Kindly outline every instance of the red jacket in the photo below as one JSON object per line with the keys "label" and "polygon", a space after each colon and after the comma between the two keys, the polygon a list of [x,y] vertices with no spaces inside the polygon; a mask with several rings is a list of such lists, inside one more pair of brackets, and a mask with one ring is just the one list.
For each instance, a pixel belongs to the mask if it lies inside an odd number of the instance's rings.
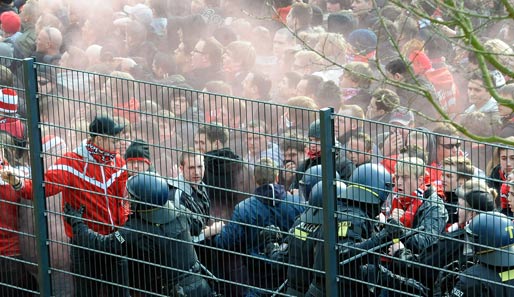
{"label": "red jacket", "polygon": [[20,255],[20,249],[18,229],[18,208],[19,200],[13,188],[0,180],[0,255],[5,256],[16,256]]}
{"label": "red jacket", "polygon": [[[87,220],[92,220],[102,224],[86,222],[90,229],[103,235],[112,233],[116,226],[121,226],[127,221],[130,210],[129,203],[123,199],[125,192],[125,188],[128,177],[124,161],[119,155],[107,164],[100,164],[89,154],[84,143],[73,151],[65,154],[57,160],[55,164],[49,167],[45,175],[45,197],[49,197],[62,192],[62,204],[68,203],[77,210],[83,204],[86,208],[83,217]],[[32,180],[24,180],[19,193],[24,199],[32,199]],[[72,237],[71,227],[65,220],[65,230],[68,237]]]}

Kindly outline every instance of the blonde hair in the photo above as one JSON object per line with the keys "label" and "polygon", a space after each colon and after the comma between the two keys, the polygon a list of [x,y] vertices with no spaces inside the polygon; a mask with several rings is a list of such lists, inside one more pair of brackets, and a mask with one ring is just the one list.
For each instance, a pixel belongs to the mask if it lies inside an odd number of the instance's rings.
{"label": "blonde hair", "polygon": [[255,182],[257,185],[274,184],[279,173],[277,166],[273,160],[269,158],[262,158],[256,163],[254,170],[254,174]]}
{"label": "blonde hair", "polygon": [[407,175],[411,176],[420,177],[425,175],[425,163],[422,159],[415,157],[407,157],[397,161],[395,169],[397,175]]}

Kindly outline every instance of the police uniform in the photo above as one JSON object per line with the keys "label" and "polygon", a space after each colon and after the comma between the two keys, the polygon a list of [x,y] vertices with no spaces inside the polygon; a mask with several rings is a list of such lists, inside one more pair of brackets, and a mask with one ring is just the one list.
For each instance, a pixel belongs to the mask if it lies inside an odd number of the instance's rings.
{"label": "police uniform", "polygon": [[[133,202],[134,211],[122,229],[114,233],[104,236],[92,231],[79,219],[71,219],[75,241],[80,245],[88,248],[130,257],[137,262],[139,274],[130,277],[134,278],[132,284],[136,288],[144,291],[172,296],[212,296],[212,291],[206,280],[200,275],[201,267],[192,243],[188,218],[185,208],[175,205],[173,201],[168,200],[168,185],[163,179],[149,174],[139,174],[128,180],[127,189],[132,199],[141,200],[146,203],[158,204],[163,206],[157,208]],[[147,193],[153,199],[136,198],[138,186],[141,192]],[[136,187],[136,192],[131,191],[131,187]],[[65,212],[69,214],[69,208]]]}

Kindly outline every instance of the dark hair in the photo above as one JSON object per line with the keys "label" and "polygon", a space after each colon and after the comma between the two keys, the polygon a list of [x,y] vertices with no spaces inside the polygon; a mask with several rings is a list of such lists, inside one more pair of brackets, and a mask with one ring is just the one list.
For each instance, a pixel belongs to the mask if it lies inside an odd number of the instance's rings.
{"label": "dark hair", "polygon": [[352,11],[339,11],[341,12],[332,13],[328,15],[327,22],[327,32],[339,33],[346,37],[353,31],[357,28],[357,20]]}
{"label": "dark hair", "polygon": [[287,78],[288,82],[288,87],[296,88],[296,87],[301,79],[302,77],[298,72],[290,71],[292,72],[287,72],[283,75]]}
{"label": "dark hair", "polygon": [[163,69],[166,74],[174,74],[177,72],[175,60],[174,56],[168,54],[163,52],[158,52],[154,55],[153,59],[153,63],[159,67],[159,68]]}
{"label": "dark hair", "polygon": [[256,86],[258,90],[259,95],[261,100],[268,100],[270,97],[270,92],[272,84],[271,80],[267,76],[262,73],[258,72],[252,72],[253,75],[252,84]]}
{"label": "dark hair", "polygon": [[386,70],[391,74],[396,75],[394,74],[399,74],[403,75],[407,73],[408,73],[409,66],[405,63],[403,59],[399,58],[396,59],[390,62],[386,65]]}
{"label": "dark hair", "polygon": [[320,86],[323,82],[323,79],[320,77],[315,75],[307,74],[303,76],[301,80],[306,80],[307,82],[307,93],[306,95],[312,94],[316,94],[316,93]]}
{"label": "dark hair", "polygon": [[318,88],[315,95],[315,99],[320,107],[334,107],[337,111],[339,108],[341,91],[338,85],[333,81],[329,80],[321,83]]}
{"label": "dark hair", "polygon": [[223,126],[221,125],[204,125],[206,126],[202,126],[198,129],[197,134],[205,134],[208,141],[211,142],[219,141],[224,145],[227,143],[229,136],[227,129]]}

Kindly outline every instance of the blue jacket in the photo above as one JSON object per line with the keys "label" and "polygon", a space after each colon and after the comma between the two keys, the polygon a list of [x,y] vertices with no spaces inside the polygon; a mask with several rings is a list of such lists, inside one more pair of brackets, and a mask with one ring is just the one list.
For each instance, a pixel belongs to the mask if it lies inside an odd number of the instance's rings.
{"label": "blue jacket", "polygon": [[259,255],[259,251],[263,251],[265,243],[259,240],[259,233],[263,227],[274,225],[287,232],[292,226],[297,216],[303,212],[304,208],[299,197],[287,193],[282,185],[274,184],[268,184],[256,188],[253,196],[244,200],[236,205],[230,221],[222,229],[219,235],[214,238],[215,245],[220,248],[232,250],[236,250],[252,255]]}

